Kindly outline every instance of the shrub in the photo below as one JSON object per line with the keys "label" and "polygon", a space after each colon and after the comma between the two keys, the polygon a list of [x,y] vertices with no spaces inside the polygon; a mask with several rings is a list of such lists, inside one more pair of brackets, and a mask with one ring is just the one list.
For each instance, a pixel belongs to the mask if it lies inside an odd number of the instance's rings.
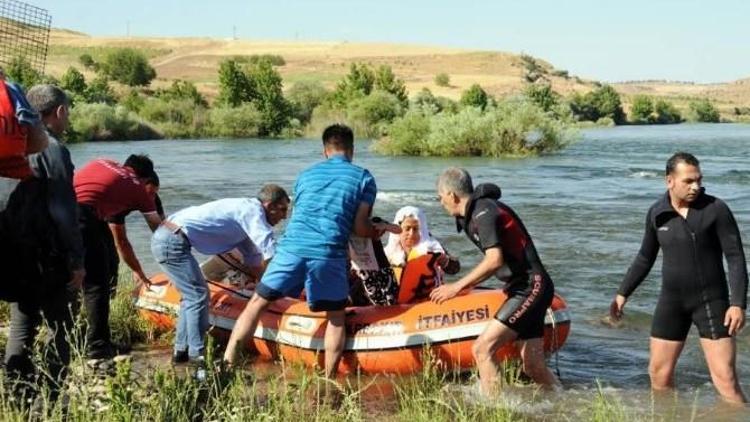
{"label": "shrub", "polygon": [[408,97],[405,85],[403,81],[395,76],[390,66],[386,65],[381,65],[375,73],[374,89],[392,94],[405,108],[408,104]]}
{"label": "shrub", "polygon": [[561,69],[559,70],[554,70],[550,73],[554,76],[561,77],[565,79],[569,79],[570,77],[569,73],[567,70],[563,70]]}
{"label": "shrub", "polygon": [[375,83],[375,73],[366,65],[363,64],[351,63],[349,72],[337,85],[332,97],[335,104],[342,106],[355,99],[369,95],[372,91]]}
{"label": "shrub", "polygon": [[388,129],[388,136],[381,140],[377,141],[374,145],[375,150],[381,153],[391,155],[408,155],[412,156],[423,155],[428,155],[426,143],[431,130],[431,125],[432,115],[423,113],[418,110],[410,110],[401,118],[396,120]]}
{"label": "shrub", "polygon": [[135,90],[130,90],[125,96],[121,98],[119,103],[123,106],[129,110],[134,112],[139,113],[141,109],[145,104],[145,99]]}
{"label": "shrub", "polygon": [[449,87],[450,85],[450,76],[446,73],[440,73],[435,76],[435,77],[434,81],[437,86],[444,87]]}
{"label": "shrub", "polygon": [[702,100],[693,101],[689,103],[690,115],[690,119],[697,122],[718,123],[720,119],[720,116],[718,111],[708,99],[700,99]]}
{"label": "shrub", "polygon": [[111,105],[115,103],[116,101],[114,93],[109,85],[108,79],[104,76],[98,76],[89,84],[83,95],[85,102],[92,103],[103,103]]}
{"label": "shrub", "polygon": [[680,112],[673,104],[668,102],[664,100],[657,100],[654,106],[654,110],[656,115],[655,122],[661,124],[671,124],[678,123],[682,122],[682,117]]}
{"label": "shrub", "polygon": [[161,135],[155,128],[142,120],[136,114],[122,106],[114,106],[101,104],[79,104],[72,108],[70,118],[70,139],[74,141],[121,140],[137,140],[160,139]]}
{"label": "shrub", "polygon": [[654,103],[651,97],[646,95],[636,95],[633,99],[630,111],[631,120],[638,123],[647,123],[652,121],[652,114],[654,111]]}
{"label": "shrub", "polygon": [[481,86],[477,84],[473,84],[470,88],[463,93],[460,100],[460,104],[463,106],[472,107],[477,107],[483,110],[487,106],[488,102],[488,95]]}
{"label": "shrub", "polygon": [[391,122],[397,117],[401,116],[404,110],[399,99],[391,93],[383,91],[377,90],[370,95],[352,102],[347,110],[347,113],[351,119],[361,121],[370,126],[374,126]]}
{"label": "shrub", "polygon": [[526,87],[524,91],[524,96],[526,97],[546,112],[550,111],[559,104],[559,95],[553,91],[549,84],[531,84]]}
{"label": "shrub", "polygon": [[6,77],[12,81],[27,89],[41,82],[44,76],[40,72],[33,68],[30,62],[24,56],[18,56],[11,59],[10,63],[5,68]]}
{"label": "shrub", "polygon": [[571,133],[564,124],[554,119],[532,102],[523,98],[502,101],[495,107],[490,107],[484,113],[479,107],[467,107],[455,114],[442,113],[430,115],[413,110],[395,121],[389,130],[389,135],[375,143],[375,148],[381,152],[397,155],[476,156],[480,155],[485,156],[528,155],[555,151],[567,145],[572,140]]}
{"label": "shrub", "polygon": [[609,117],[617,124],[622,124],[625,120],[625,115],[623,111],[619,94],[610,85],[602,85],[596,89],[583,95],[579,93],[574,94],[570,101],[570,108],[574,115],[580,120],[593,121],[597,121],[603,117]]}
{"label": "shrub", "polygon": [[245,73],[236,61],[231,59],[220,61],[219,70],[219,94],[217,100],[218,104],[234,107],[238,106],[244,102],[250,102],[256,95],[254,86]]}
{"label": "shrub", "polygon": [[208,128],[205,133],[210,137],[231,138],[253,138],[259,136],[263,118],[261,112],[252,104],[244,104],[236,108],[224,107],[219,107],[211,109],[208,114]]}
{"label": "shrub", "polygon": [[322,84],[316,81],[309,82],[297,82],[289,89],[286,95],[291,105],[292,112],[292,116],[304,124],[310,121],[313,111],[316,107],[323,103],[329,94]]}
{"label": "shrub", "polygon": [[85,67],[83,68],[94,70],[98,70],[98,64],[96,63],[91,55],[87,53],[86,53],[79,55],[79,62]]}
{"label": "shrub", "polygon": [[247,56],[235,56],[231,59],[238,63],[255,65],[261,61],[266,61],[274,66],[283,66],[286,64],[285,60],[282,56],[273,54],[255,54]]}
{"label": "shrub", "polygon": [[277,135],[288,124],[291,113],[291,107],[284,97],[282,90],[282,79],[280,75],[272,66],[269,62],[264,61],[260,61],[248,71],[247,75],[252,84],[255,88],[256,96],[253,101],[262,116],[262,123],[259,131],[260,136]]}
{"label": "shrub", "polygon": [[73,67],[69,67],[67,71],[62,76],[60,80],[60,88],[61,88],[71,94],[74,100],[85,99],[87,87],[84,76],[80,71]]}
{"label": "shrub", "polygon": [[139,51],[131,48],[124,48],[114,50],[108,53],[100,65],[100,71],[112,80],[131,86],[142,86],[149,85],[152,80],[156,77],[156,73],[153,67],[151,67],[145,55]]}
{"label": "shrub", "polygon": [[433,114],[438,113],[442,111],[442,105],[438,99],[432,93],[428,88],[423,88],[413,99],[411,108],[415,110],[419,111],[423,113]]}
{"label": "shrub", "polygon": [[169,88],[165,89],[160,89],[156,91],[155,96],[167,101],[182,100],[186,100],[191,102],[196,105],[207,107],[207,102],[199,92],[194,84],[188,81],[180,80],[174,80]]}

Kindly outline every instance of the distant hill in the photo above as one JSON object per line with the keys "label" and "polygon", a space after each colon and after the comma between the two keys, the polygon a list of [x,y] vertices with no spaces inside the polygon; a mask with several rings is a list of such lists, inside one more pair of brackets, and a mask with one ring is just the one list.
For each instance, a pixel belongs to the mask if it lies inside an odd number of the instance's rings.
{"label": "distant hill", "polygon": [[[287,64],[278,67],[287,88],[297,81],[317,80],[331,87],[346,73],[351,62],[361,62],[374,65],[387,64],[404,80],[412,96],[426,86],[435,94],[457,99],[471,84],[478,83],[492,95],[501,96],[522,92],[526,82],[528,56],[499,52],[477,51],[443,47],[399,44],[297,41],[274,41],[192,38],[94,37],[70,30],[53,30],[51,34],[47,71],[58,77],[71,65],[82,68],[77,58],[86,51],[93,55],[118,47],[132,47],[144,50],[159,75],[153,85],[157,87],[169,84],[172,79],[184,79],[194,82],[207,97],[212,98],[217,94],[217,64],[223,59],[236,55],[270,54],[281,55]],[[626,104],[633,95],[644,94],[668,98],[683,108],[692,98],[707,97],[714,101],[723,114],[731,114],[735,107],[750,107],[750,78],[727,83],[709,84],[663,81],[624,82],[611,84],[622,94]],[[542,77],[550,82],[554,90],[563,95],[591,90],[596,86],[596,81],[580,79],[539,59],[535,59]],[[435,75],[446,72],[450,77],[450,86],[442,87],[435,85]],[[85,72],[89,78],[94,74]]]}

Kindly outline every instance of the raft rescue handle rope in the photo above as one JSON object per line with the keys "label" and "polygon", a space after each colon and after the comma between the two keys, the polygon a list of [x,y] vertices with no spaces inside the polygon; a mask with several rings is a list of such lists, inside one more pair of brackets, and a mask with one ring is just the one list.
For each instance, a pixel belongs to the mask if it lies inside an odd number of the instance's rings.
{"label": "raft rescue handle rope", "polygon": [[554,312],[550,307],[546,310],[550,317],[552,326],[552,337],[554,350],[555,366],[555,371],[559,380],[561,377],[559,367],[559,349],[560,345],[558,344],[557,331],[557,325]]}

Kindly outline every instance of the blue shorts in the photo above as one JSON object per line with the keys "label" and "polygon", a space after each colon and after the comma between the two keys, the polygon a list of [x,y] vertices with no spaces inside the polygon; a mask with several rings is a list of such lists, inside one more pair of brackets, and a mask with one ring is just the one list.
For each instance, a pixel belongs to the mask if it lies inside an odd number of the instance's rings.
{"label": "blue shorts", "polygon": [[313,312],[343,310],[347,304],[349,287],[347,272],[347,258],[326,258],[322,259],[304,258],[278,249],[256,288],[256,293],[261,297],[267,300],[272,301],[285,296],[299,298],[303,288],[306,290],[307,303]]}

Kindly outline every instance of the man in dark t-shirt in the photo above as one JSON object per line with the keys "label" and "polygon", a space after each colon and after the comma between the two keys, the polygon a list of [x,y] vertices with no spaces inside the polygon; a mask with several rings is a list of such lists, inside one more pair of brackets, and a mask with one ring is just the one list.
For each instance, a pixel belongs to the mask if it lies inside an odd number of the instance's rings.
{"label": "man in dark t-shirt", "polygon": [[524,372],[540,385],[550,388],[559,387],[559,382],[546,365],[543,346],[544,318],[554,296],[554,286],[539,257],[529,234],[520,219],[511,208],[499,200],[501,195],[500,188],[492,184],[481,184],[474,189],[469,172],[460,168],[449,168],[441,174],[438,180],[438,192],[441,203],[448,213],[455,217],[458,230],[464,231],[469,238],[484,254],[484,258],[473,270],[456,282],[439,286],[429,294],[433,301],[439,304],[456,296],[463,290],[474,286],[494,275],[505,283],[504,290],[509,297],[473,345],[472,351],[477,364],[482,390],[486,395],[495,392],[497,375],[496,351],[505,344],[518,340]]}
{"label": "man in dark t-shirt", "polygon": [[87,357],[91,359],[111,358],[116,352],[111,343],[109,323],[109,301],[112,290],[116,286],[119,262],[118,251],[131,269],[137,282],[149,282],[133,252],[125,234],[124,218],[130,211],[140,211],[152,232],[157,229],[162,220],[157,208],[156,197],[159,183],[150,158],[142,155],[130,155],[124,166],[107,159],[96,159],[86,164],[74,175],[74,185],[81,212],[82,235],[86,252],[85,258],[84,303],[86,307],[88,327],[87,338]]}

